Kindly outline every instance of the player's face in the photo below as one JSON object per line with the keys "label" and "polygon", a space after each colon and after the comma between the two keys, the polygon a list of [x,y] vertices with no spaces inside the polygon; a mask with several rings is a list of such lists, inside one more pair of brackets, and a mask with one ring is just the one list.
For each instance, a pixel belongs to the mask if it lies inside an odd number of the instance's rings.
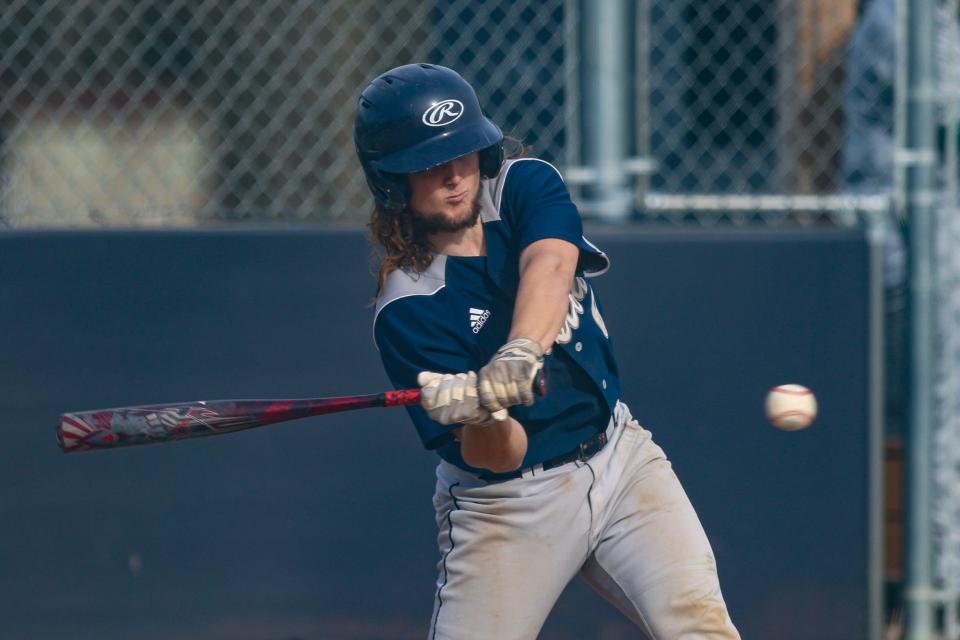
{"label": "player's face", "polygon": [[424,171],[408,175],[411,189],[410,208],[417,218],[429,227],[439,230],[452,231],[472,226],[476,221],[480,182],[479,157],[477,152]]}

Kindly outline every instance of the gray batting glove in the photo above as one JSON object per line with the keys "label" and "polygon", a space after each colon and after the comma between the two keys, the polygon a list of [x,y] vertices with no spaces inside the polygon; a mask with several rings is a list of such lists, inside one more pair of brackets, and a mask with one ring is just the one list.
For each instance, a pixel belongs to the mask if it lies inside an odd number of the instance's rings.
{"label": "gray batting glove", "polygon": [[543,352],[539,342],[526,338],[518,338],[503,345],[491,359],[489,363],[479,370],[479,396],[481,406],[492,412],[502,410],[510,406],[521,404],[529,406],[534,403],[534,381],[543,364]]}
{"label": "gray batting glove", "polygon": [[470,425],[483,426],[489,425],[494,419],[503,420],[508,416],[505,411],[492,413],[480,405],[477,390],[477,375],[473,372],[446,374],[424,371],[419,374],[417,381],[421,388],[421,405],[427,412],[431,419],[445,425],[462,423]]}

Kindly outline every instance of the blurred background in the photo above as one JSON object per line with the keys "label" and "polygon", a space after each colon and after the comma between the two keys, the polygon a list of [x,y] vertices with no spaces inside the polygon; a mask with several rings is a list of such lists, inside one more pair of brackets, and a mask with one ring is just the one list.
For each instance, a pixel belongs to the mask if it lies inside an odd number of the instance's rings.
{"label": "blurred background", "polygon": [[[843,166],[849,109],[892,110],[892,22],[873,26],[890,41],[863,43],[887,55],[887,77],[868,72],[885,61],[849,51],[868,3],[764,0],[685,2],[471,2],[460,0],[425,2],[196,2],[128,0],[57,2],[14,0],[3,7],[0,112],[3,125],[3,221],[12,228],[99,226],[186,226],[242,221],[363,225],[369,210],[367,192],[353,152],[352,127],[357,92],[383,71],[410,60],[427,60],[456,68],[475,85],[490,116],[534,153],[558,165],[574,186],[603,187],[601,196],[585,200],[587,213],[655,218],[704,209],[741,220],[762,209],[768,222],[780,220],[784,211],[798,211],[800,221],[854,221],[856,208],[882,209],[882,199],[829,199],[848,190]],[[865,76],[846,84],[851,64]],[[729,200],[733,196],[768,196],[765,201]],[[821,196],[796,201],[772,196]]]}
{"label": "blurred background", "polygon": [[[600,282],[624,371],[626,399],[671,454],[714,542],[732,612],[746,638],[960,638],[960,217],[960,33],[957,0],[538,0],[490,1],[8,0],[0,5],[0,398],[9,449],[1,455],[0,637],[314,638],[421,637],[426,630],[436,557],[430,507],[432,456],[419,450],[403,414],[358,416],[163,448],[63,458],[53,443],[52,426],[61,411],[196,398],[314,396],[378,391],[387,384],[369,335],[370,249],[363,230],[372,204],[351,141],[356,96],[370,80],[393,66],[420,60],[454,67],[475,87],[488,114],[508,134],[560,169],[596,241],[613,256],[614,270]],[[549,620],[543,637],[636,637],[612,608],[574,584]],[[810,385],[820,398],[822,415],[813,428],[788,436],[763,423],[765,389],[790,381]]]}

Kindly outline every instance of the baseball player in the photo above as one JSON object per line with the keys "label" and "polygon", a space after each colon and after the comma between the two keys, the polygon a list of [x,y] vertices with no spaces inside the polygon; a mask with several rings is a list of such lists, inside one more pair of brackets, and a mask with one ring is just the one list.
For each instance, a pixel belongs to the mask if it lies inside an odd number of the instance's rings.
{"label": "baseball player", "polygon": [[[605,272],[609,258],[582,235],[581,219],[555,167],[536,159],[503,159],[503,133],[482,113],[474,89],[456,72],[436,65],[412,64],[390,70],[372,81],[359,98],[355,130],[357,152],[376,203],[369,228],[383,252],[373,333],[387,373],[396,387],[421,386],[422,402],[408,411],[425,447],[439,453],[435,504],[440,556],[430,638],[534,639],[565,586],[578,573],[654,640],[739,638],[721,595],[714,556],[701,525],[666,457],[621,401],[618,370],[597,296],[588,278]],[[550,392],[536,398],[535,383],[542,371]]]}

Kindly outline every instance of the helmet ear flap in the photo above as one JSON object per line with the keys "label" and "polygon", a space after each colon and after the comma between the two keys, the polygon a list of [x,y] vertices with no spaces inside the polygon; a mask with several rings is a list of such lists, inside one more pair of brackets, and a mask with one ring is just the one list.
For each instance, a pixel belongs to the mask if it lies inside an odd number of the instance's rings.
{"label": "helmet ear flap", "polygon": [[504,152],[504,147],[502,141],[498,143],[482,149],[479,153],[479,165],[481,176],[485,178],[492,178],[498,175],[503,162]]}
{"label": "helmet ear flap", "polygon": [[377,203],[385,209],[392,212],[399,212],[407,206],[410,196],[410,187],[405,175],[382,172],[367,165],[364,168],[367,183]]}

